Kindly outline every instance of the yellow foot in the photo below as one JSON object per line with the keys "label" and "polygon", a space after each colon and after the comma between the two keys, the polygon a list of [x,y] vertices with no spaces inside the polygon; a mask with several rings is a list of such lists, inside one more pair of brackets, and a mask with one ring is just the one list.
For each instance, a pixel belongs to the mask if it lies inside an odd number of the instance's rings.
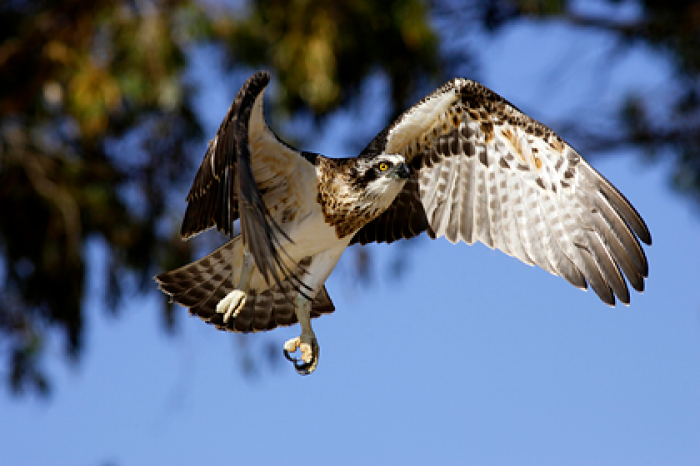
{"label": "yellow foot", "polygon": [[[307,375],[315,371],[319,361],[320,349],[315,336],[300,335],[300,337],[292,338],[285,343],[283,348],[285,357],[290,361],[294,363],[294,366],[297,372],[302,375]],[[295,353],[298,348],[301,353],[301,359],[293,358],[290,353]]]}
{"label": "yellow foot", "polygon": [[216,309],[217,313],[223,314],[223,322],[227,323],[238,315],[245,305],[246,299],[246,293],[240,290],[236,289],[226,295],[218,304]]}

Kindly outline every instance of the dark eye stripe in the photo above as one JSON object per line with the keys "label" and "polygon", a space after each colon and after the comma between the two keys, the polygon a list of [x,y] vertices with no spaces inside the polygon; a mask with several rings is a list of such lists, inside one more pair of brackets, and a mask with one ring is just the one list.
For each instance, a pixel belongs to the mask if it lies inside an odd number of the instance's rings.
{"label": "dark eye stripe", "polygon": [[365,185],[376,179],[378,174],[376,170],[370,169],[372,170],[367,170],[367,171],[363,177],[361,178],[361,182]]}

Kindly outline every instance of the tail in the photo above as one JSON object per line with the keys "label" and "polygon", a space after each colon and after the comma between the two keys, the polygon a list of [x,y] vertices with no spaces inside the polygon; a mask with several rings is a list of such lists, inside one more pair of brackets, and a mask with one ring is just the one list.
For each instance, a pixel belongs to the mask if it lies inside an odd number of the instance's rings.
{"label": "tail", "polygon": [[[291,299],[286,296],[296,293],[294,284],[287,280],[271,288],[264,290],[249,290],[244,307],[234,319],[224,324],[222,315],[216,312],[216,307],[220,300],[234,289],[234,280],[239,273],[234,267],[236,263],[240,266],[243,255],[243,243],[239,235],[205,257],[182,267],[159,275],[155,277],[160,289],[170,297],[172,301],[188,308],[190,313],[199,317],[206,322],[215,325],[218,329],[239,332],[253,332],[271,330],[279,326],[288,326],[298,322]],[[335,308],[324,286],[317,294],[312,303],[311,318],[334,312]],[[299,268],[305,268],[310,264],[311,258],[307,258],[299,262]]]}

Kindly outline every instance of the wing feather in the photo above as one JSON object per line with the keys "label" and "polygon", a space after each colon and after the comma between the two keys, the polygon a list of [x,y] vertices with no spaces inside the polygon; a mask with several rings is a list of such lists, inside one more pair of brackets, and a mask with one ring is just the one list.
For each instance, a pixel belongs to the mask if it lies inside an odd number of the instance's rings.
{"label": "wing feather", "polygon": [[496,248],[510,255],[512,255],[504,237],[505,222],[500,219],[501,211],[501,207],[499,199],[496,172],[492,166],[487,172],[486,189],[489,199],[487,206],[487,212],[490,229],[492,233],[493,243],[492,248]]}
{"label": "wing feather", "polygon": [[[641,276],[646,278],[648,274],[648,264],[647,259],[635,234],[646,244],[651,244],[651,237],[649,231],[640,216],[629,202],[614,186],[585,162],[582,168],[582,176],[590,180],[589,190],[598,191],[596,206],[606,213],[613,232],[619,237],[627,253]],[[625,225],[630,226],[625,229]]]}
{"label": "wing feather", "polygon": [[450,158],[439,165],[439,177],[436,189],[435,202],[436,206],[432,217],[435,222],[431,222],[438,237],[445,236],[450,220],[449,212],[451,211],[451,204],[453,200],[452,193],[454,185],[454,177],[455,171],[453,165],[454,159]]}
{"label": "wing feather", "polygon": [[479,240],[493,250],[494,245],[493,236],[489,214],[489,197],[487,185],[488,166],[479,162],[477,176],[477,195],[479,199],[478,211],[474,217],[479,233]]}
{"label": "wing feather", "polygon": [[523,246],[527,254],[532,260],[536,264],[551,273],[551,266],[543,253],[543,249],[540,243],[536,226],[541,221],[538,203],[532,188],[524,183],[519,179],[514,179],[516,188],[520,193],[521,202],[516,205],[516,216],[518,220],[518,230],[521,236]]}
{"label": "wing feather", "polygon": [[466,169],[466,173],[464,177],[465,185],[465,192],[463,202],[463,207],[460,219],[461,224],[460,229],[462,239],[468,244],[472,244],[477,240],[475,230],[475,223],[474,219],[476,200],[476,159],[473,157],[461,160]]}
{"label": "wing feather", "polygon": [[581,247],[580,252],[580,256],[582,260],[582,267],[581,271],[596,294],[602,301],[611,306],[615,304],[615,299],[611,289],[603,277],[592,253],[587,247]]}
{"label": "wing feather", "polygon": [[[251,76],[242,87],[228,111],[214,138],[210,142],[187,199],[188,203],[180,234],[186,239],[214,226],[220,231],[232,236],[235,220],[239,219],[242,238],[255,260],[256,265],[268,284],[274,282],[279,288],[284,280],[291,280],[299,291],[304,286],[293,273],[294,262],[290,266],[281,243],[291,241],[280,224],[280,217],[271,214],[271,208],[280,213],[292,204],[299,210],[309,205],[307,197],[315,192],[307,187],[315,185],[315,170],[305,156],[279,140],[268,127],[263,116],[263,101],[265,89],[270,80],[269,72],[258,72]],[[299,218],[306,212],[297,212]]]}
{"label": "wing feather", "polygon": [[645,257],[637,240],[625,226],[624,220],[619,217],[616,211],[609,205],[605,199],[599,197],[594,201],[596,207],[599,211],[600,221],[605,222],[600,224],[597,229],[605,234],[605,243],[609,248],[616,262],[620,267],[634,289],[640,292],[644,291],[644,274],[648,268]]}
{"label": "wing feather", "polygon": [[450,213],[445,236],[450,242],[455,243],[459,241],[459,232],[460,220],[463,210],[462,202],[463,198],[463,189],[462,164],[460,158],[454,158],[452,173],[453,178],[451,182],[453,186],[450,196]]}
{"label": "wing feather", "polygon": [[[577,287],[582,289],[586,289],[587,285],[586,281],[567,252],[567,246],[574,246],[568,234],[564,225],[563,210],[559,208],[557,197],[547,196],[542,199],[541,207],[549,225],[550,244],[549,255],[550,261],[556,269],[558,274],[565,278],[568,282]],[[572,247],[571,250],[576,250]]]}
{"label": "wing feather", "polygon": [[502,170],[497,170],[497,181],[501,221],[500,228],[504,233],[504,239],[508,246],[502,250],[523,262],[529,265],[534,265],[531,258],[527,255],[520,239],[519,230],[517,223],[517,219],[512,208],[514,197],[520,193],[510,189],[510,178],[506,172]]}
{"label": "wing feather", "polygon": [[363,152],[364,156],[382,152],[403,154],[415,171],[407,188],[414,194],[418,183],[418,196],[399,196],[384,214],[359,231],[354,242],[391,241],[417,234],[417,230],[394,225],[392,236],[378,232],[376,225],[401,221],[410,216],[401,213],[423,210],[426,228],[437,237],[444,236],[451,242],[463,241],[470,244],[478,240],[530,264],[535,264],[553,274],[562,276],[573,285],[583,289],[589,285],[604,302],[614,306],[615,297],[627,305],[630,298],[625,276],[634,289],[642,292],[649,265],[639,241],[651,245],[651,235],[640,215],[620,192],[549,128],[523,114],[514,106],[482,85],[466,79],[456,79],[441,87],[403,114],[372,141]]}
{"label": "wing feather", "polygon": [[[424,207],[426,216],[428,219],[432,219],[437,206],[437,187],[441,178],[442,167],[439,165],[432,165],[421,170],[420,189],[420,199]],[[437,154],[435,150],[431,150],[431,154]],[[434,155],[435,161],[439,160],[436,155]],[[430,195],[426,197],[425,193],[430,193]],[[434,224],[432,220],[430,224]]]}

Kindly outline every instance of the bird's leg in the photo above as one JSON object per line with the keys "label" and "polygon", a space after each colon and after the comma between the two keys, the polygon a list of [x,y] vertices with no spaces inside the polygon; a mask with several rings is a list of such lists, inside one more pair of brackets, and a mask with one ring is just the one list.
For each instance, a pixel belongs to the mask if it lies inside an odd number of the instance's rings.
{"label": "bird's leg", "polygon": [[[300,292],[294,300],[295,313],[301,326],[301,336],[288,340],[284,345],[284,354],[287,359],[293,362],[296,370],[300,374],[307,375],[313,372],[316,368],[319,362],[320,348],[312,328],[310,314],[312,302]],[[298,350],[298,348],[301,353],[301,359],[294,358],[290,355]]]}
{"label": "bird's leg", "polygon": [[224,323],[228,323],[231,319],[235,318],[245,305],[247,292],[249,288],[254,266],[254,258],[246,248],[244,255],[243,265],[238,285],[235,289],[226,295],[218,304],[216,309],[217,313],[223,314],[223,319]]}

